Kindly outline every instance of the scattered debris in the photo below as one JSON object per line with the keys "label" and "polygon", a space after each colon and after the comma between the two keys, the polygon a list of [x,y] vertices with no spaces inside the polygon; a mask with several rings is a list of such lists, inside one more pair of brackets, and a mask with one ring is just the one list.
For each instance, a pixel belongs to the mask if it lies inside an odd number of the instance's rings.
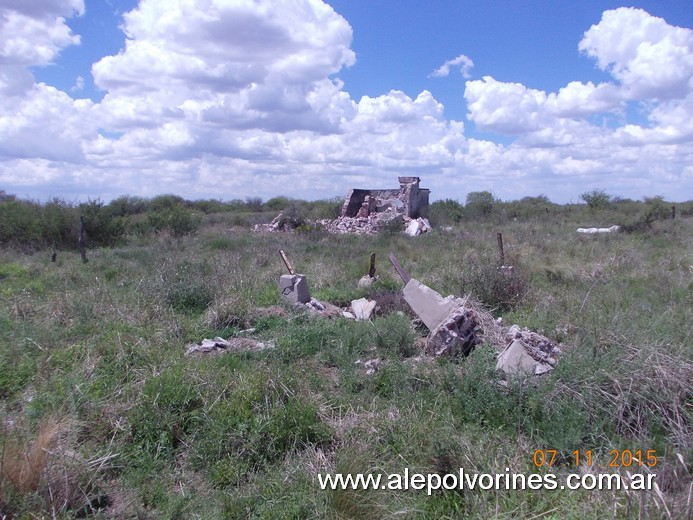
{"label": "scattered debris", "polygon": [[617,232],[621,229],[619,225],[615,225],[607,228],[578,228],[577,231],[579,233],[589,234],[608,233]]}
{"label": "scattered debris", "polygon": [[190,344],[186,346],[186,356],[197,354],[202,354],[228,352],[234,350],[259,351],[276,347],[272,342],[262,342],[249,338],[232,338],[228,340],[216,336],[213,340],[205,339],[198,343]]}
{"label": "scattered debris", "polygon": [[354,363],[357,365],[364,365],[366,375],[372,375],[379,370],[384,361],[379,358],[375,358],[364,362],[359,359]]}
{"label": "scattered debris", "polygon": [[500,350],[497,367],[509,375],[528,371],[537,375],[547,372],[557,364],[560,349],[546,337],[518,326],[504,327],[501,318],[494,319],[492,315],[478,306],[473,305],[468,298],[459,298],[452,296],[443,297],[437,292],[415,279],[411,278],[391,253],[389,257],[398,273],[406,283],[403,292],[404,298],[430,332],[427,339],[425,348],[427,353],[434,356],[455,356],[461,353],[466,356],[470,354],[476,346],[484,341]]}
{"label": "scattered debris", "polygon": [[410,220],[407,224],[405,228],[404,233],[410,236],[417,236],[421,234],[425,233],[431,230],[432,228],[429,222],[426,218],[419,218]]}

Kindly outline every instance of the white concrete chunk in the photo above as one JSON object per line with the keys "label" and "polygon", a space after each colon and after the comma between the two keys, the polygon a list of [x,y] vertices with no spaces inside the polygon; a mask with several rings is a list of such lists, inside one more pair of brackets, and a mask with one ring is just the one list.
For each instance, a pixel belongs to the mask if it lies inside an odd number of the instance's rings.
{"label": "white concrete chunk", "polygon": [[412,278],[406,285],[403,290],[403,296],[412,309],[430,330],[433,330],[446,319],[450,312],[459,307],[465,302],[461,299],[450,296],[444,298],[438,293],[417,280]]}

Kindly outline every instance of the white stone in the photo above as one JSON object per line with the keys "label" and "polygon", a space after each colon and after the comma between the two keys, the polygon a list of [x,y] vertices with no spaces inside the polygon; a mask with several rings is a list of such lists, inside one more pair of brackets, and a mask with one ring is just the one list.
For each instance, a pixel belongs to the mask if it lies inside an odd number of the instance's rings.
{"label": "white stone", "polygon": [[372,300],[368,300],[365,298],[360,298],[351,302],[351,307],[356,320],[359,321],[365,321],[370,320],[374,312],[377,302]]}

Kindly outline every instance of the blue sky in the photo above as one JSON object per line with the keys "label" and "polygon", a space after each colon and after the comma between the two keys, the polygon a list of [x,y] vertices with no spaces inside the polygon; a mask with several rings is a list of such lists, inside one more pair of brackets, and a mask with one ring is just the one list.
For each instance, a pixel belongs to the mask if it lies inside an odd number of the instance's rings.
{"label": "blue sky", "polygon": [[313,0],[85,0],[0,0],[0,189],[28,198],[110,199],[122,194],[149,196],[172,192],[190,198],[236,198],[283,195],[311,199],[342,195],[351,187],[395,187],[397,175],[419,175],[434,198],[464,199],[469,191],[490,190],[505,201],[542,193],[559,202],[577,201],[580,193],[597,187],[631,199],[659,193],[671,200],[693,199],[693,8],[689,1],[523,1]]}

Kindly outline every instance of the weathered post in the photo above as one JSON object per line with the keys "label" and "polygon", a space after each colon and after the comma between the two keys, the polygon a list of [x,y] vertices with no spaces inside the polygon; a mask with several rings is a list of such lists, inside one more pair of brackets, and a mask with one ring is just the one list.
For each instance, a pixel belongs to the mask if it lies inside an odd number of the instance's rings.
{"label": "weathered post", "polygon": [[676,213],[676,209],[675,205],[673,205],[671,206],[672,214],[672,219],[675,219]]}
{"label": "weathered post", "polygon": [[502,266],[505,264],[504,253],[502,234],[502,233],[498,232],[497,235],[498,248],[499,252],[499,257],[500,265]]}
{"label": "weathered post", "polygon": [[372,252],[370,256],[370,264],[368,276],[373,279],[375,276],[376,269],[375,264],[375,260],[376,256],[375,252]]}
{"label": "weathered post", "polygon": [[79,244],[81,256],[83,263],[87,263],[88,261],[86,254],[86,237],[84,225],[84,217],[80,216]]}
{"label": "weathered post", "polygon": [[397,260],[393,253],[390,253],[388,257],[396,271],[406,285],[411,279],[411,276],[404,270]]}

